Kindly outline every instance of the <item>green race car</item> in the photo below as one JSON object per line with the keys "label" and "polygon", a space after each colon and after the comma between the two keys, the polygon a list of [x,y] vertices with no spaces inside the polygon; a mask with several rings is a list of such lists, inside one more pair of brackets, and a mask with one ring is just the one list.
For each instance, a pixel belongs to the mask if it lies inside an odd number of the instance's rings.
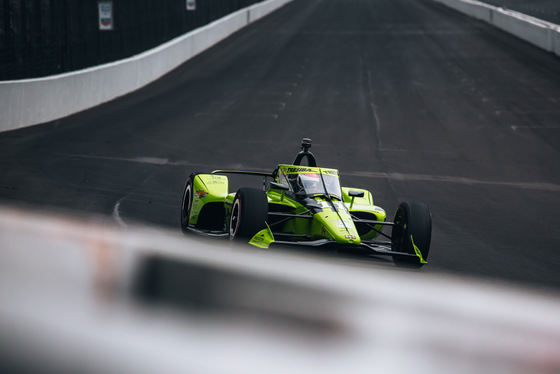
{"label": "green race car", "polygon": [[[217,170],[207,174],[193,172],[186,181],[181,204],[181,227],[184,233],[194,232],[210,236],[225,236],[232,240],[245,241],[260,248],[267,248],[272,244],[281,244],[315,246],[336,246],[342,249],[364,248],[376,254],[392,256],[394,264],[418,268],[426,264],[431,240],[431,214],[426,204],[417,202],[403,202],[398,206],[393,222],[387,221],[385,210],[375,205],[371,193],[365,189],[341,187],[337,169],[318,167],[314,156],[310,151],[311,139],[303,138],[302,148],[292,164],[280,164],[271,172],[238,171],[234,170]],[[228,178],[223,174],[243,174],[264,177],[264,189],[244,187],[230,194],[228,187]],[[391,226],[391,235],[383,232],[384,226]],[[308,165],[301,165],[304,158]]]}

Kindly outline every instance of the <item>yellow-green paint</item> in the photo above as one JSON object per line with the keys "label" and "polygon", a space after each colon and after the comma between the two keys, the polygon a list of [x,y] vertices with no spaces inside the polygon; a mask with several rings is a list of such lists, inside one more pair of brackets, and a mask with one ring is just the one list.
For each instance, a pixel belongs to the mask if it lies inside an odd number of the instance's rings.
{"label": "yellow-green paint", "polygon": [[316,239],[322,238],[333,239],[340,244],[361,244],[361,239],[356,230],[351,217],[346,211],[340,209],[336,212],[330,209],[326,209],[321,212],[314,213],[312,224],[312,231],[314,234]]}
{"label": "yellow-green paint", "polygon": [[420,250],[414,243],[412,235],[411,234],[410,239],[412,244],[415,252],[418,257],[419,257],[420,263],[425,264],[428,262],[424,260],[422,254]]}
{"label": "yellow-green paint", "polygon": [[273,235],[267,223],[267,227],[256,234],[253,237],[249,242],[249,244],[253,245],[260,248],[269,248],[270,244],[272,244],[275,240]]}
{"label": "yellow-green paint", "polygon": [[222,203],[228,194],[228,180],[225,176],[206,174],[197,174],[193,181],[193,200],[189,222],[191,224],[196,224],[200,213],[205,205],[209,203]]}

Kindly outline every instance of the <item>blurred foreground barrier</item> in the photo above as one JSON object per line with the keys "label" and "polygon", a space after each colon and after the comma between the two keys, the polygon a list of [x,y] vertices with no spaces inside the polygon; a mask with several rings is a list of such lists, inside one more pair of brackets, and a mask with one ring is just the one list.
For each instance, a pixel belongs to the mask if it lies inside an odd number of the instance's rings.
{"label": "blurred foreground barrier", "polygon": [[55,120],[95,106],[131,92],[144,86],[164,75],[186,61],[231,35],[242,28],[290,2],[292,0],[268,0],[238,11],[143,53],[123,60],[69,73],[35,79],[0,82],[0,131],[6,131]]}
{"label": "blurred foreground barrier", "polygon": [[504,286],[491,286],[482,282],[432,275],[427,271],[406,271],[379,263],[364,267],[338,259],[289,255],[282,252],[231,246],[227,241],[183,237],[178,232],[139,227],[123,231],[102,223],[57,215],[38,215],[7,207],[0,208],[0,373],[282,373],[355,373],[360,372],[407,373],[560,373],[560,298],[529,291],[520,291]]}
{"label": "blurred foreground barrier", "polygon": [[485,21],[540,48],[560,56],[560,26],[546,21],[517,12],[489,5],[485,3],[473,0],[434,0],[472,17]]}

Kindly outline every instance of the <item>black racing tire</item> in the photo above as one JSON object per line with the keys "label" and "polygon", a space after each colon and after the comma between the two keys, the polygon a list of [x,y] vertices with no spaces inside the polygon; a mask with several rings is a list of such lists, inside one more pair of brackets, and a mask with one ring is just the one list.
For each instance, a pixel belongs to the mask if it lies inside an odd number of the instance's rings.
{"label": "black racing tire", "polygon": [[262,190],[244,187],[239,189],[236,194],[232,207],[229,224],[229,236],[230,240],[235,240],[242,239],[246,240],[251,238],[258,232],[266,227],[266,222],[268,214],[268,200],[265,192]]}
{"label": "black racing tire", "polygon": [[194,179],[197,173],[192,173],[186,181],[182,197],[181,208],[181,228],[184,234],[189,232],[188,228],[188,224],[192,208],[194,192]]}
{"label": "black racing tire", "polygon": [[[392,229],[392,250],[398,252],[402,252],[410,254],[415,254],[414,244],[419,249],[424,260],[427,260],[431,241],[432,223],[431,213],[427,204],[418,202],[402,202],[397,209],[394,220],[395,224]],[[420,268],[424,265],[417,256],[411,257],[397,256],[393,256],[393,261],[397,266],[413,268]]]}

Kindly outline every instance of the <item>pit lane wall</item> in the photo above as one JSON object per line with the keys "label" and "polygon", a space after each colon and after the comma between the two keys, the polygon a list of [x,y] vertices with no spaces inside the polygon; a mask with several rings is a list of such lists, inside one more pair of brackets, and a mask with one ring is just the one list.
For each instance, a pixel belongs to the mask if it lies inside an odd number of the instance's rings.
{"label": "pit lane wall", "polygon": [[518,37],[542,49],[560,56],[560,26],[552,23],[548,22],[517,12],[497,7],[481,2],[473,0],[435,0],[435,1],[475,18],[491,24],[500,29]]}
{"label": "pit lane wall", "polygon": [[161,77],[181,64],[251,23],[256,21],[293,0],[269,0],[238,11],[148,51],[124,60],[78,71],[44,78],[0,82],[0,131],[6,131],[52,121],[81,111],[111,100],[136,90]]}

